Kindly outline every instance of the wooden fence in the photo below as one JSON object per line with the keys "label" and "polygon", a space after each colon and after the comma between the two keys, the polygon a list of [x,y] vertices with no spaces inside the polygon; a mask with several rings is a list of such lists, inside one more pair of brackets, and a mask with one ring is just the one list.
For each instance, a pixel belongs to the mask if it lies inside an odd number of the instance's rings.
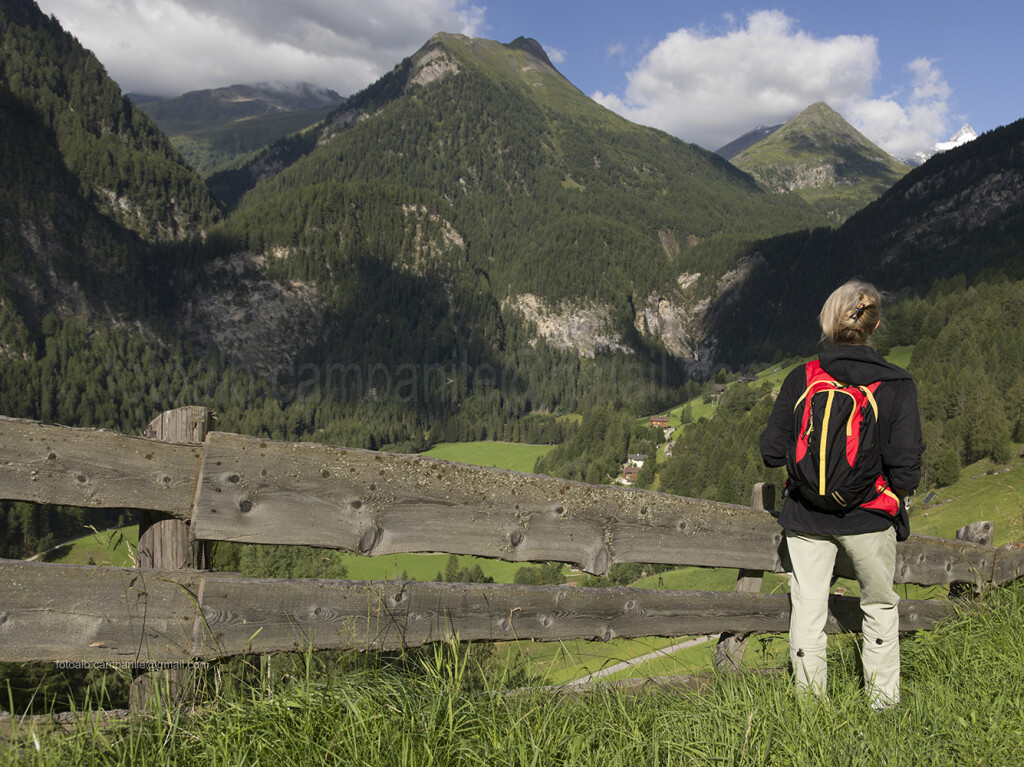
{"label": "wooden fence", "polygon": [[[726,633],[735,643],[747,634],[788,631],[789,597],[759,593],[762,572],[783,572],[782,532],[774,516],[762,509],[638,490],[599,486],[412,456],[270,440],[197,429],[198,441],[180,445],[163,441],[151,425],[149,438],[0,417],[0,498],[84,507],[136,508],[184,523],[190,542],[176,563],[150,554],[155,569],[73,566],[0,559],[0,660],[169,664],[241,654],[314,649],[392,649],[451,639],[478,641],[596,639]],[[571,563],[590,573],[605,574],[615,562],[637,562],[740,569],[737,590],[729,593],[635,589],[420,582],[250,579],[196,568],[196,540],[317,546],[370,555],[410,552],[470,554],[516,562],[551,561]],[[914,536],[897,546],[896,583],[964,584],[973,589],[1017,579],[1024,568],[1024,550],[1018,545],[993,548],[990,522],[965,528],[961,540]],[[949,600],[902,600],[900,630],[926,629],[953,611]],[[829,630],[858,630],[860,614],[855,598],[832,597]],[[197,425],[205,410],[190,408],[173,412]],[[853,575],[841,560],[836,574]]]}

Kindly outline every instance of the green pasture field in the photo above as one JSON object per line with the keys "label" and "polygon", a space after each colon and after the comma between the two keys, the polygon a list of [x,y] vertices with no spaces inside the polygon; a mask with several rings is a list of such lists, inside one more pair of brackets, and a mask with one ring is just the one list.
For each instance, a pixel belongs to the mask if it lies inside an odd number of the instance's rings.
{"label": "green pasture field", "polygon": [[[346,567],[348,580],[392,580],[401,578],[404,572],[409,579],[420,581],[434,581],[438,572],[445,573],[450,554],[393,554],[370,557],[347,553],[336,555]],[[521,563],[463,555],[457,555],[458,568],[472,568],[479,564],[485,576],[493,578],[496,583],[513,583],[516,570],[528,563]]]}
{"label": "green pasture field", "polygon": [[46,557],[46,561],[62,564],[128,567],[133,567],[138,544],[138,524],[121,528],[94,532],[73,541],[68,542],[59,547]]}
{"label": "green pasture field", "polygon": [[994,545],[1024,541],[1024,444],[1013,444],[1011,453],[1014,457],[1009,464],[997,465],[987,459],[961,469],[961,479],[950,486],[934,490],[935,498],[925,505],[924,500],[930,492],[919,490],[912,499],[910,511],[912,533],[950,538],[955,537],[956,530],[973,522],[990,521],[994,524]]}
{"label": "green pasture field", "polygon": [[547,454],[554,446],[484,441],[459,443],[439,443],[422,455],[449,461],[505,469],[518,472],[532,473],[537,459]]}

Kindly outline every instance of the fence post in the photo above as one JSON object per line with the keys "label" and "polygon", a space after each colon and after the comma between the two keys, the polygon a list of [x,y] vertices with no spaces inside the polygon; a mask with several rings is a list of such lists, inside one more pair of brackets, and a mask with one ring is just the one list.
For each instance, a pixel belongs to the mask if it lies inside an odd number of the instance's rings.
{"label": "fence post", "polygon": [[[956,531],[956,540],[988,546],[993,546],[994,534],[994,524],[990,521],[981,521],[964,526]],[[979,579],[979,585],[968,582],[952,582],[949,587],[949,597],[962,599],[975,598],[981,594],[981,584],[987,579]]]}
{"label": "fence post", "polygon": [[[139,537],[136,565],[139,569],[207,569],[208,550],[205,542],[190,540],[189,523],[159,512],[143,510],[140,514]],[[179,443],[202,443],[211,427],[213,418],[212,413],[207,407],[187,406],[162,413],[151,421],[141,436],[159,441]],[[190,672],[186,669],[166,669],[140,673],[132,681],[129,697],[129,709],[134,713],[146,710],[159,700],[175,705],[183,700]]]}
{"label": "fence post", "polygon": [[[718,669],[728,671],[738,671],[742,661],[749,633],[721,632],[715,651],[715,664]],[[751,508],[773,513],[775,505],[775,486],[770,483],[758,483],[753,486],[751,501]],[[740,593],[760,593],[764,572],[760,570],[752,570],[740,569],[734,591]]]}

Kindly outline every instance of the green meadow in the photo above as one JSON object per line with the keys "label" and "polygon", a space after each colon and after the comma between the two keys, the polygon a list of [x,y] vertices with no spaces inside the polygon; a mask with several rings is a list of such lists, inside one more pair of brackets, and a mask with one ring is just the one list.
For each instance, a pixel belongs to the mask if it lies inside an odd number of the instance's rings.
{"label": "green meadow", "polygon": [[422,455],[449,461],[503,469],[525,473],[533,473],[535,462],[552,449],[554,445],[537,445],[500,442],[479,441],[462,443],[439,443]]}
{"label": "green meadow", "polygon": [[44,560],[62,564],[130,567],[134,566],[136,552],[138,545],[138,524],[116,529],[96,531],[76,540],[61,545],[48,554]]}

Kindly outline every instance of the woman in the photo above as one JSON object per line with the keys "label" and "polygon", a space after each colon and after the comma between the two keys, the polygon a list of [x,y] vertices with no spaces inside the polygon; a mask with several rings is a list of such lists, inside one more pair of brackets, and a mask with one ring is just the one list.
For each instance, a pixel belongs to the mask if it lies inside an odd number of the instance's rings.
{"label": "woman", "polygon": [[[885,361],[871,346],[871,336],[881,322],[879,293],[872,285],[852,280],[834,291],[825,302],[819,318],[826,347],[819,356],[820,369],[812,363],[799,366],[786,377],[759,445],[766,466],[788,466],[787,496],[779,520],[784,528],[792,566],[791,595],[790,653],[797,688],[824,697],[826,686],[826,625],[828,596],[836,557],[841,549],[851,562],[861,589],[860,607],[863,613],[863,664],[866,687],[872,708],[881,709],[898,703],[900,677],[898,596],[893,589],[896,541],[905,539],[909,533],[905,499],[919,484],[923,447],[915,386],[908,372]],[[877,482],[843,509],[822,501],[818,489],[796,479],[795,456],[799,431],[794,413],[803,413],[810,374],[868,390],[877,416],[874,431],[876,448],[861,454],[872,466],[866,467]]]}

